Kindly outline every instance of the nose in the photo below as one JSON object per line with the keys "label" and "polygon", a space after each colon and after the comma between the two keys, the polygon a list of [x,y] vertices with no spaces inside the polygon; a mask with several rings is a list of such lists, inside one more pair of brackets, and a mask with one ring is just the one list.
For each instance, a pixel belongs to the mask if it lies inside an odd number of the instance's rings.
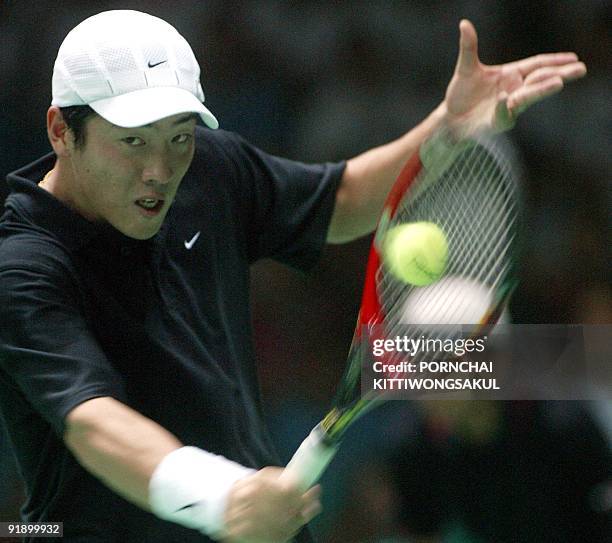
{"label": "nose", "polygon": [[166,158],[161,156],[156,157],[151,157],[148,162],[142,173],[144,183],[150,185],[165,185],[170,182],[174,173],[174,169]]}

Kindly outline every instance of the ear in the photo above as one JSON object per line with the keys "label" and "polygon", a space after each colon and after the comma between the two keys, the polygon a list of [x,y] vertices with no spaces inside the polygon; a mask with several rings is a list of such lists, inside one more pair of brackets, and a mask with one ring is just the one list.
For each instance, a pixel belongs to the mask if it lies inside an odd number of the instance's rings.
{"label": "ear", "polygon": [[47,112],[47,131],[48,137],[55,154],[59,157],[69,156],[74,151],[74,138],[72,132],[68,127],[63,117],[61,110],[56,106],[51,106]]}

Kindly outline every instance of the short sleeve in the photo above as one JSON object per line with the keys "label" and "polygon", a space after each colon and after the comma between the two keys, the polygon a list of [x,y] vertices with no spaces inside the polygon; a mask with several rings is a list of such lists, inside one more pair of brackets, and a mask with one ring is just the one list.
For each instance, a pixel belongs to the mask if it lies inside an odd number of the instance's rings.
{"label": "short sleeve", "polygon": [[247,142],[238,135],[217,130],[215,144],[219,146],[217,152],[224,156],[228,173],[222,182],[229,182],[234,192],[232,197],[238,207],[237,219],[241,221],[241,227],[247,234],[248,259],[252,262],[262,258],[271,258],[305,271],[315,263],[325,242],[329,225],[334,208],[336,192],[345,167],[345,163],[306,164],[270,155]]}
{"label": "short sleeve", "polygon": [[0,267],[0,372],[5,373],[5,382],[17,388],[37,412],[50,423],[59,436],[63,434],[65,417],[77,405],[93,397],[112,396],[121,400],[124,396],[122,383],[93,336],[79,306],[77,288],[68,270],[45,244],[13,238],[3,244],[22,243],[19,252],[23,254],[23,243],[36,253],[36,257],[3,258]]}

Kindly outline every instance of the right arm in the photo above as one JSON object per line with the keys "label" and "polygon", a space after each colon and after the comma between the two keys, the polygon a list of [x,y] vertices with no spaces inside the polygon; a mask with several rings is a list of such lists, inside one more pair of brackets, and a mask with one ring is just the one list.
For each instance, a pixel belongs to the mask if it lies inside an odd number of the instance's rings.
{"label": "right arm", "polygon": [[[185,504],[180,501],[173,503],[172,495],[192,495],[188,502],[222,500],[213,506],[222,515],[214,524],[223,526],[222,536],[226,542],[286,542],[320,511],[317,487],[303,494],[295,485],[280,477],[281,468],[266,468],[254,473],[223,458],[189,447],[185,449],[177,438],[158,424],[111,397],[98,397],[79,404],[67,415],[64,436],[66,445],[85,468],[117,493],[135,504],[164,518],[208,533],[211,510],[210,504],[185,510],[177,516],[161,514],[152,502],[151,479],[157,477],[157,494],[169,496],[171,509],[180,510]],[[226,469],[227,477],[219,477]]]}
{"label": "right arm", "polygon": [[150,479],[156,467],[166,455],[182,446],[178,439],[158,424],[111,397],[98,397],[79,404],[67,415],[64,436],[65,442],[80,464],[120,495],[146,510],[150,510],[148,489]]}

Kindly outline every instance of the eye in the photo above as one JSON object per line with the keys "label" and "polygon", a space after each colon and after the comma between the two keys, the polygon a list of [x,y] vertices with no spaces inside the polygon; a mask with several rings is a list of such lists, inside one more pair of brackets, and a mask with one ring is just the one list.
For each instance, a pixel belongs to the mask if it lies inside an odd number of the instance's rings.
{"label": "eye", "polygon": [[184,133],[178,135],[174,137],[172,141],[175,143],[179,143],[180,144],[189,142],[192,138],[192,135],[188,133]]}
{"label": "eye", "polygon": [[136,136],[131,136],[124,138],[121,140],[127,144],[127,145],[136,147],[137,146],[141,146],[145,145],[145,141],[141,138]]}

